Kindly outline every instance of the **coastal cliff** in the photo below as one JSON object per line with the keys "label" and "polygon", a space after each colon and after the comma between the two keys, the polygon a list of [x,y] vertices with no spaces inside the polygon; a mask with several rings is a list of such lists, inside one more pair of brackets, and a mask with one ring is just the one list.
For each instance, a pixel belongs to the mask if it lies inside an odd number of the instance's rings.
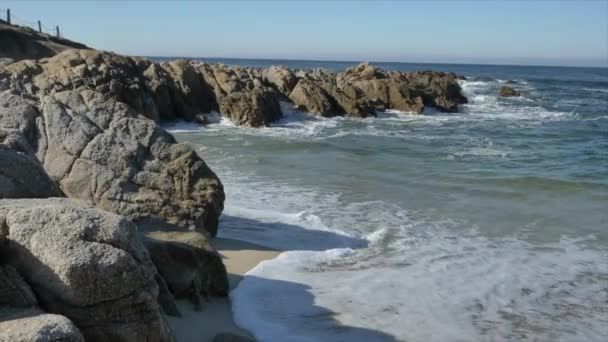
{"label": "coastal cliff", "polygon": [[[179,315],[174,298],[188,298],[196,308],[205,296],[227,296],[229,289],[226,269],[210,238],[216,235],[225,197],[221,181],[192,148],[179,143],[157,123],[179,119],[207,123],[207,114],[215,110],[239,125],[265,126],[281,118],[281,100],[316,115],[366,117],[388,108],[420,114],[427,105],[443,111],[454,111],[467,100],[461,93],[457,75],[430,71],[405,73],[382,70],[364,63],[340,73],[318,70],[291,70],[280,66],[266,69],[233,67],[182,60],[158,63],[143,58],[122,56],[62,42],[40,43],[41,38],[31,31],[1,24],[0,43],[12,44],[0,56],[0,269],[0,341],[26,339],[80,341],[170,341],[174,340],[164,315]],[[11,293],[20,294],[16,302]]]}

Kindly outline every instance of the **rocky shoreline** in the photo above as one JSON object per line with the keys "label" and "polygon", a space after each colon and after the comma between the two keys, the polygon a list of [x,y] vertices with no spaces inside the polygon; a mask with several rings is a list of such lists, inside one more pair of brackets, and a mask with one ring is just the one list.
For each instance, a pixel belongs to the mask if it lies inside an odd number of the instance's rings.
{"label": "rocky shoreline", "polygon": [[193,149],[177,142],[157,123],[179,119],[207,123],[206,113],[217,111],[239,125],[265,126],[282,117],[280,100],[316,115],[366,117],[388,108],[420,114],[427,105],[449,113],[466,101],[458,85],[459,75],[429,71],[408,73],[381,70],[365,62],[338,74],[324,70],[291,70],[280,66],[266,69],[233,67],[182,60],[158,63],[142,58],[122,56],[54,41],[50,52],[38,45],[47,44],[43,36],[0,23],[0,41],[5,52],[0,57],[0,341],[34,340],[39,341],[170,341],[175,340],[164,315],[180,315],[175,299],[186,298],[198,309],[208,296],[228,296],[228,276],[221,257],[210,241],[216,235],[225,197],[221,181]]}

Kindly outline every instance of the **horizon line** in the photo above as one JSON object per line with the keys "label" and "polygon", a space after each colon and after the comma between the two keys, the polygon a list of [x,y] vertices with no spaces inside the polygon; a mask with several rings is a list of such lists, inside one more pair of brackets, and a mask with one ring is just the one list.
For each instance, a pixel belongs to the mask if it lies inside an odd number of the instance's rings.
{"label": "horizon line", "polygon": [[247,57],[221,57],[199,56],[186,56],[166,55],[164,56],[156,55],[125,54],[131,56],[154,58],[192,59],[213,59],[236,60],[251,60],[274,61],[293,61],[341,63],[350,63],[359,64],[364,62],[390,64],[388,63],[403,64],[427,64],[450,65],[472,65],[495,66],[531,67],[544,67],[567,68],[608,69],[608,60],[605,64],[599,65],[567,65],[545,64],[528,64],[506,63],[503,64],[490,62],[481,62],[477,63],[469,62],[424,62],[402,61],[389,61],[365,59],[355,60],[324,59],[308,58],[273,58],[265,57],[261,58]]}

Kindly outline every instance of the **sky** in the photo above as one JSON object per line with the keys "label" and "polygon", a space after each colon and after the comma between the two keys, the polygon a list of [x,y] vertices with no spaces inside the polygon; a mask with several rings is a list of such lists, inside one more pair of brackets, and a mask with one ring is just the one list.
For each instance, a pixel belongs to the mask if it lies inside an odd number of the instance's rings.
{"label": "sky", "polygon": [[0,8],[10,8],[15,22],[30,22],[33,26],[38,19],[48,28],[58,25],[66,38],[82,42],[92,47],[130,55],[152,56],[209,57],[291,59],[460,63],[601,66],[608,67],[608,0],[534,1],[482,0],[472,1],[183,1],[0,1]]}

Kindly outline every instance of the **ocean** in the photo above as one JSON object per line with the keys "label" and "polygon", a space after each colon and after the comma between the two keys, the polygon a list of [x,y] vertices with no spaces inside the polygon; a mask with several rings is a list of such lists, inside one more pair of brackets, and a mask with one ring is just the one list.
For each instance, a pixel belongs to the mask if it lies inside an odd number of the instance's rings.
{"label": "ocean", "polygon": [[[263,262],[251,271],[231,294],[236,323],[263,341],[608,341],[608,68],[596,68],[385,63],[373,63],[381,68],[401,71],[424,70],[451,71],[468,77],[460,85],[471,103],[461,106],[459,113],[442,113],[429,109],[419,116],[390,110],[371,119],[320,118],[283,104],[284,118],[267,128],[237,127],[219,116],[212,125],[204,126],[181,122],[165,126],[180,141],[193,146],[223,181],[227,196],[219,236],[239,239],[287,251],[275,259]],[[340,71],[356,63],[332,62],[204,59],[208,62],[264,67],[277,64],[293,68],[324,68]],[[510,81],[522,92],[521,98],[496,98],[500,87]]]}

